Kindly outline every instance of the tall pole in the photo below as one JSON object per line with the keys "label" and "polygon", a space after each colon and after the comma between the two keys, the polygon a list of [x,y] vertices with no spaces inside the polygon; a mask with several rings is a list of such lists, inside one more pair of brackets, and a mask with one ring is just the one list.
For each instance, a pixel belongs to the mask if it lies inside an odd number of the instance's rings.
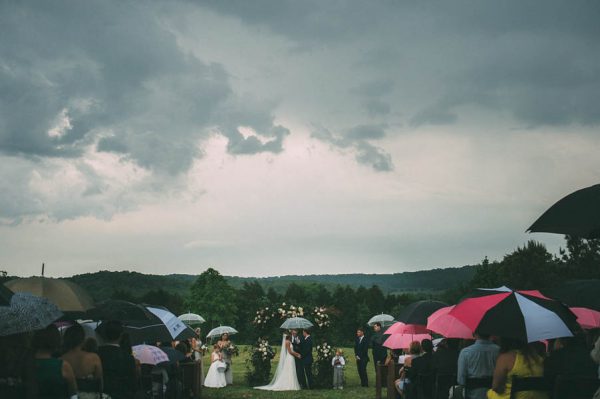
{"label": "tall pole", "polygon": [[42,277],[44,277],[44,273],[45,265],[46,264],[42,263],[42,274],[41,272]]}

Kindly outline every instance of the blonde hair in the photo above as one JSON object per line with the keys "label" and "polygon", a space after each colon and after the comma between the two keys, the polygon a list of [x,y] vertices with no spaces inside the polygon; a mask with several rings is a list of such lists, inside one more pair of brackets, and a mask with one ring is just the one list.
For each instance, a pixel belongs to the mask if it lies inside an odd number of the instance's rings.
{"label": "blonde hair", "polygon": [[343,350],[341,348],[337,348],[336,350],[336,354],[343,355]]}

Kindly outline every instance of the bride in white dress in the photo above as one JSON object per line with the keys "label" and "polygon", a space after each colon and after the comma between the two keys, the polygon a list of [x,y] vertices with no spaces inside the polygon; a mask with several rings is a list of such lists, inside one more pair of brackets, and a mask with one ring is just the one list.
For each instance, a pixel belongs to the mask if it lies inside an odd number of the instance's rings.
{"label": "bride in white dress", "polygon": [[280,354],[279,362],[274,376],[269,385],[256,387],[254,389],[258,389],[274,391],[279,391],[300,390],[301,388],[298,381],[296,371],[295,360],[294,358],[299,356],[299,354],[293,351],[291,343],[291,336],[284,334]]}

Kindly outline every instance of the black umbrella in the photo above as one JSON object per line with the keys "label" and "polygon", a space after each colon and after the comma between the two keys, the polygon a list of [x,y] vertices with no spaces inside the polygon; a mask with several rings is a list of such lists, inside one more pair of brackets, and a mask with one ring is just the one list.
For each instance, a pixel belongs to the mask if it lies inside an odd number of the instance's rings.
{"label": "black umbrella", "polygon": [[401,311],[397,319],[397,320],[407,324],[427,325],[427,318],[436,311],[449,305],[441,301],[423,300],[422,301],[418,301],[411,304]]}
{"label": "black umbrella", "polygon": [[528,232],[542,232],[562,234],[589,239],[600,238],[600,183],[571,193],[554,204],[529,227]]}
{"label": "black umbrella", "polygon": [[121,300],[108,300],[98,303],[97,306],[86,313],[86,317],[93,320],[115,320],[123,322],[136,321],[150,321],[155,319],[155,316],[147,310],[144,306]]}
{"label": "black umbrella", "polygon": [[564,303],[571,307],[583,307],[600,311],[600,279],[590,279],[588,280],[571,280],[550,289],[544,290],[543,293]]}
{"label": "black umbrella", "polygon": [[0,284],[0,306],[9,306],[10,304],[10,300],[14,293],[3,284]]}
{"label": "black umbrella", "polygon": [[173,314],[165,308],[160,306],[148,306],[144,308],[149,311],[151,315],[151,320],[133,320],[125,322],[125,329],[129,334],[133,345],[146,343],[146,344],[158,342],[170,342],[174,340],[186,340],[196,336],[195,332],[181,321]]}

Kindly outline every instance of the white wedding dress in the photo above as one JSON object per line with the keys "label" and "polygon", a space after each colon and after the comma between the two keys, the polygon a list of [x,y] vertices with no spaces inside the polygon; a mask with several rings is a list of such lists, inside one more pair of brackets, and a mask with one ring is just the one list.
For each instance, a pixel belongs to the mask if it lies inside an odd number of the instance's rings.
{"label": "white wedding dress", "polygon": [[274,391],[281,391],[300,390],[301,388],[297,378],[295,362],[295,357],[288,353],[286,345],[286,339],[284,334],[281,349],[279,362],[274,376],[270,384],[264,386],[254,387],[258,389]]}

